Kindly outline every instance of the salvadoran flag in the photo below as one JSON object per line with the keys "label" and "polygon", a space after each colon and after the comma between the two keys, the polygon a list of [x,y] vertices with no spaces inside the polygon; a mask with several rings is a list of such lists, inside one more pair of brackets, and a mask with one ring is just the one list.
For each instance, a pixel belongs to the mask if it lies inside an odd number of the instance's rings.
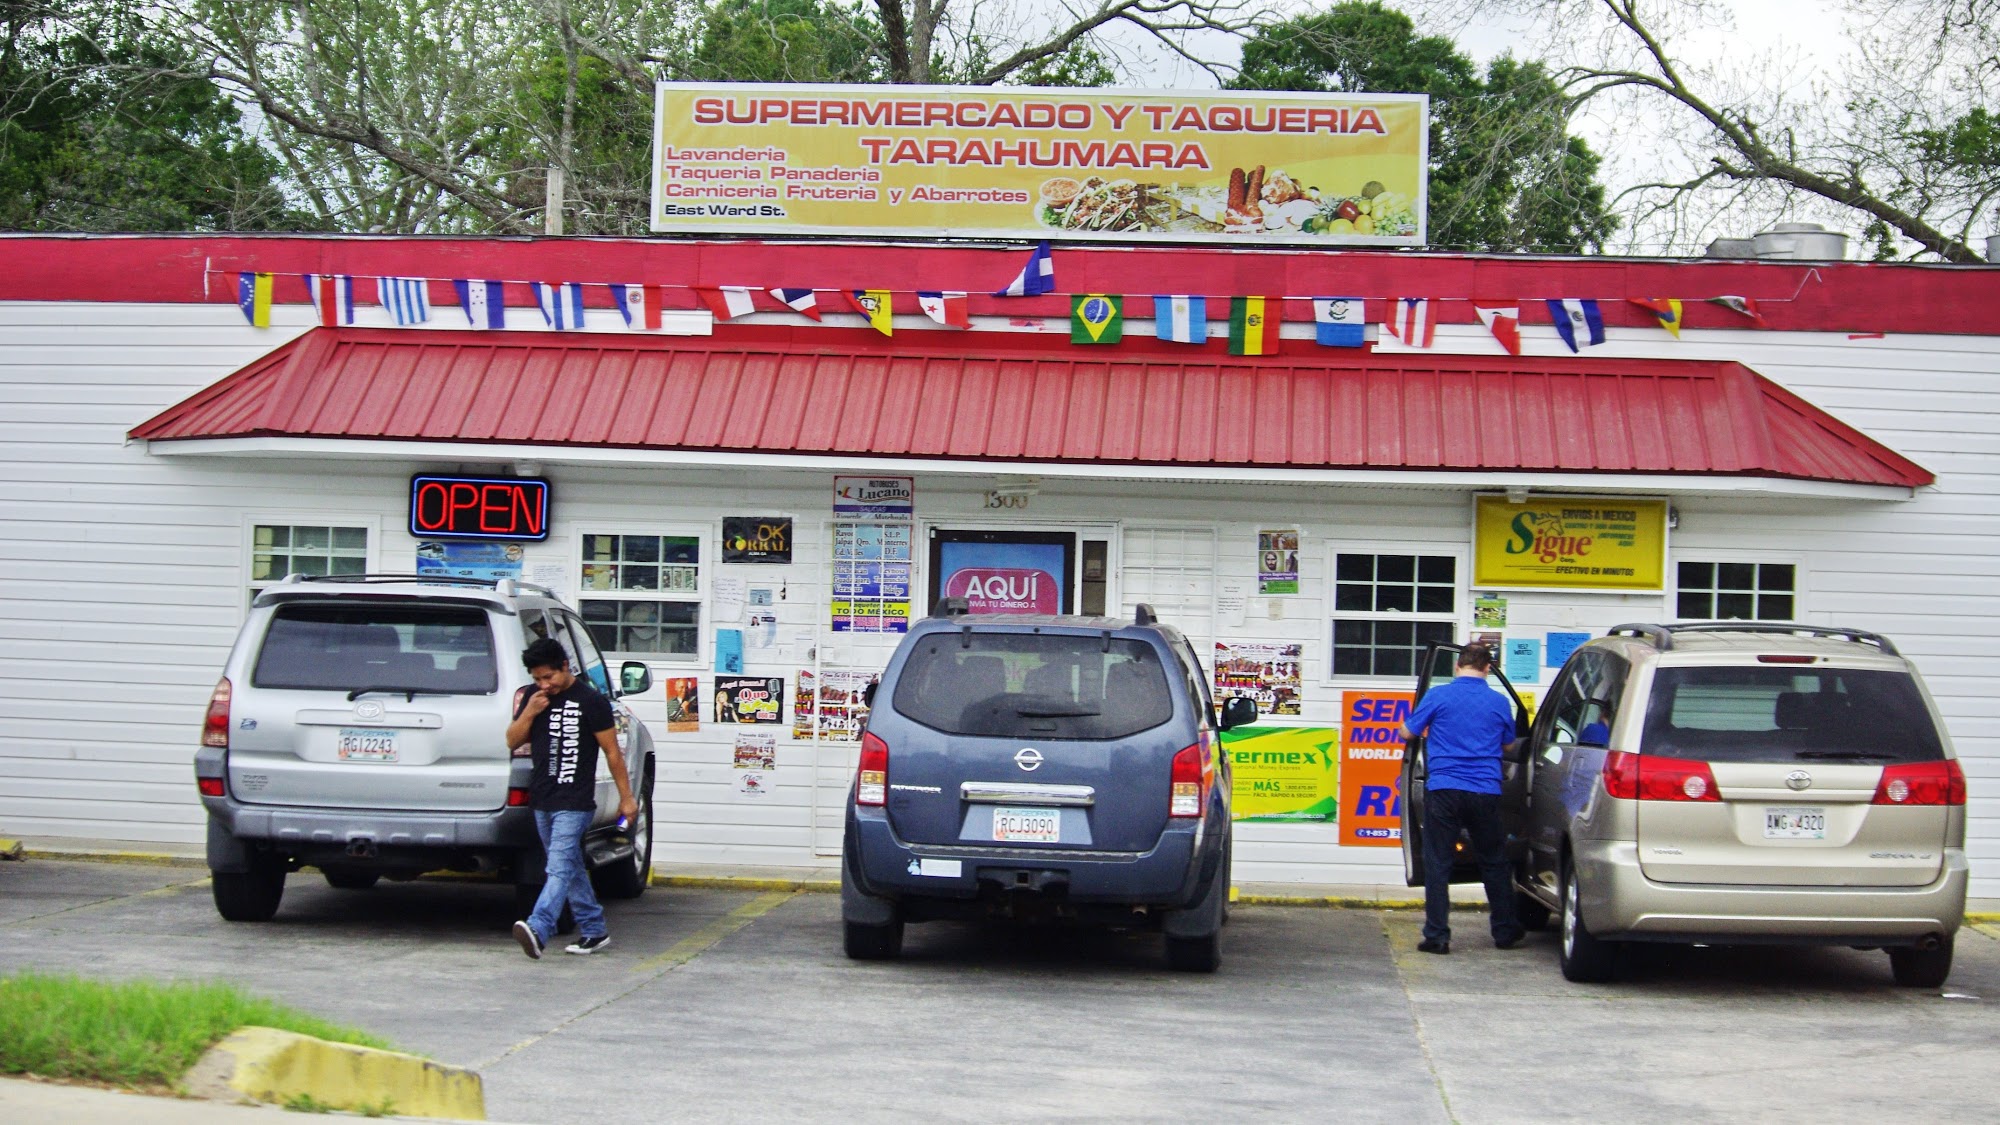
{"label": "salvadoran flag", "polygon": [[1546,300],[1557,333],[1574,354],[1584,347],[1600,345],[1605,341],[1604,328],[1597,300],[1591,299]]}
{"label": "salvadoran flag", "polygon": [[969,329],[970,323],[967,305],[967,293],[955,291],[920,291],[916,294],[921,311],[936,323],[954,328]]}
{"label": "salvadoran flag", "polygon": [[1051,293],[1055,288],[1055,275],[1050,243],[1044,240],[1031,252],[1029,260],[1017,276],[1006,288],[995,292],[993,296],[1031,296]]}
{"label": "salvadoran flag", "polygon": [[378,279],[378,298],[382,306],[389,311],[398,326],[428,322],[430,313],[426,278],[383,277]]}
{"label": "salvadoran flag", "polygon": [[662,327],[663,286],[612,283],[607,286],[628,330],[656,330]]}
{"label": "salvadoran flag", "polygon": [[1363,347],[1366,341],[1365,300],[1358,297],[1326,297],[1313,299],[1316,342],[1323,346],[1346,347]]}
{"label": "salvadoran flag", "polygon": [[1428,299],[1401,298],[1395,301],[1385,325],[1389,332],[1406,346],[1414,348],[1429,348],[1434,344],[1435,323],[1430,315]]}
{"label": "salvadoran flag", "polygon": [[718,320],[727,321],[756,311],[750,287],[729,286],[711,288],[697,287],[695,292]]}
{"label": "salvadoran flag", "polygon": [[313,302],[318,308],[321,326],[335,327],[345,324],[352,325],[355,320],[355,307],[353,277],[349,275],[306,275]]}
{"label": "salvadoran flag", "polygon": [[813,289],[778,288],[769,290],[770,295],[793,310],[815,321],[820,319],[816,304],[816,295]]}
{"label": "salvadoran flag", "polygon": [[1474,310],[1491,334],[1510,355],[1522,355],[1519,331],[1519,306],[1493,307],[1475,305]]}
{"label": "salvadoran flag", "polygon": [[471,327],[496,330],[505,328],[505,318],[503,282],[495,280],[454,279],[453,283],[460,305]]}
{"label": "salvadoran flag", "polygon": [[1196,344],[1206,343],[1208,332],[1205,297],[1188,295],[1155,295],[1154,300],[1156,338],[1169,341]]}
{"label": "salvadoran flag", "polygon": [[581,283],[550,283],[530,282],[529,284],[546,323],[555,330],[576,330],[584,327],[584,303]]}
{"label": "salvadoran flag", "polygon": [[238,305],[253,327],[268,328],[272,291],[272,277],[271,273],[251,272],[240,272],[239,277]]}

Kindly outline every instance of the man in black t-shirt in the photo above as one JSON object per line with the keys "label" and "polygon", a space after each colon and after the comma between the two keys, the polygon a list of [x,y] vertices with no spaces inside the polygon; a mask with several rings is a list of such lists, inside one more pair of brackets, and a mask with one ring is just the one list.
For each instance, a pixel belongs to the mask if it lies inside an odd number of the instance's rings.
{"label": "man in black t-shirt", "polygon": [[545,638],[534,641],[523,653],[523,662],[537,686],[523,694],[506,734],[508,747],[518,754],[524,745],[531,747],[533,769],[528,798],[547,857],[545,885],[530,917],[513,925],[513,934],[529,958],[539,959],[566,902],[578,927],[579,940],[566,948],[572,954],[592,954],[607,947],[609,939],[603,913],[591,886],[581,842],[596,809],[595,778],[599,751],[604,755],[620,795],[620,817],[630,818],[637,813],[609,699],[571,673],[567,653],[556,640]]}

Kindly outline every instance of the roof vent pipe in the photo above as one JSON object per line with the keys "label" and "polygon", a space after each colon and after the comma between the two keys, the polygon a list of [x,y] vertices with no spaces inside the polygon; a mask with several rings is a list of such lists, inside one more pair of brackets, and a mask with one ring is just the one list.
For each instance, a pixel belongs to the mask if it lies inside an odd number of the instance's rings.
{"label": "roof vent pipe", "polygon": [[1818,223],[1777,223],[1769,230],[1753,236],[1756,257],[1761,260],[1839,261],[1846,258],[1847,235],[1828,231]]}
{"label": "roof vent pipe", "polygon": [[1986,256],[1989,262],[2000,264],[2000,233],[1986,237]]}

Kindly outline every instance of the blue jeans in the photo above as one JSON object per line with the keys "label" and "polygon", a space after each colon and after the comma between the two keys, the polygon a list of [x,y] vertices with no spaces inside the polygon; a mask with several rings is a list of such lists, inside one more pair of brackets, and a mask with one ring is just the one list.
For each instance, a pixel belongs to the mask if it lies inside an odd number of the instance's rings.
{"label": "blue jeans", "polygon": [[1510,867],[1505,850],[1504,832],[1499,815],[1499,796],[1454,789],[1426,790],[1423,834],[1426,916],[1422,934],[1426,940],[1450,941],[1449,908],[1449,884],[1454,858],[1454,847],[1463,828],[1469,836],[1471,847],[1480,867],[1489,904],[1491,933],[1496,941],[1510,941],[1524,932],[1518,920]]}
{"label": "blue jeans", "polygon": [[604,913],[594,894],[580,843],[594,813],[586,810],[536,810],[532,812],[546,855],[546,874],[543,888],[528,922],[545,944],[555,936],[562,909],[566,902],[571,910],[580,935],[585,938],[604,936],[608,933]]}

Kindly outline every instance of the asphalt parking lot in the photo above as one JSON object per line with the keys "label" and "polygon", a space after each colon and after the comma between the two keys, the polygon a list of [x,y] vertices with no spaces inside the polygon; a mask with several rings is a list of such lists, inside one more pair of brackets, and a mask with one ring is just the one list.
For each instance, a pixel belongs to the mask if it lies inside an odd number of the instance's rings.
{"label": "asphalt parking lot", "polygon": [[903,961],[860,965],[841,957],[837,895],[661,887],[610,908],[615,947],[604,955],[527,961],[507,935],[510,897],[498,887],[442,879],[339,892],[312,875],[295,875],[273,924],[226,924],[214,914],[203,869],[40,860],[0,866],[0,973],[37,968],[105,977],[219,978],[381,1034],[402,1046],[484,1073],[490,1117],[515,1122],[855,1120],[1238,1119],[1433,1122],[1724,1120],[1765,1113],[1816,1122],[1989,1119],[2000,1066],[1993,1007],[2000,1003],[2000,928],[1968,927],[1960,936],[1956,972],[1943,994],[1895,988],[1883,955],[1843,950],[1729,949],[1654,951],[1615,986],[1570,986],[1556,974],[1552,933],[1503,953],[1484,940],[1482,916],[1460,913],[1452,956],[1418,955],[1416,913],[1239,905],[1226,934],[1223,970],[1211,977],[1167,973],[1156,936],[1012,931],[942,924],[911,928]]}

